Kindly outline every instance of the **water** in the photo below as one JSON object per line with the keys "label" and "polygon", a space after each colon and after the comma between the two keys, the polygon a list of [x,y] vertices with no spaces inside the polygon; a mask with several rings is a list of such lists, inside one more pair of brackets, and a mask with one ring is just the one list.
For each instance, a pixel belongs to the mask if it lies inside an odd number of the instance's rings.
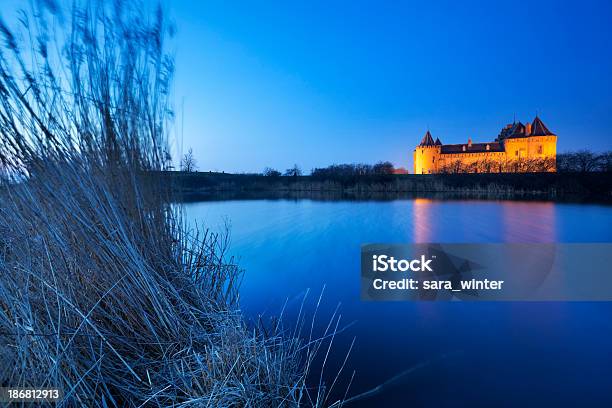
{"label": "water", "polygon": [[[328,385],[333,379],[354,336],[356,341],[343,376],[345,380],[356,370],[349,395],[360,393],[379,385],[410,368],[425,362],[425,366],[394,380],[374,396],[347,406],[549,406],[612,406],[612,303],[562,303],[558,302],[514,303],[425,302],[409,303],[368,303],[359,301],[359,253],[361,244],[380,242],[612,242],[612,207],[603,205],[505,201],[433,200],[416,199],[386,201],[241,200],[231,201],[210,201],[186,204],[187,217],[219,230],[226,221],[231,224],[232,250],[246,272],[241,291],[241,305],[250,318],[278,314],[288,299],[286,319],[293,319],[306,289],[310,289],[311,306],[325,286],[322,305],[317,314],[316,326],[321,330],[340,303],[341,325],[353,323],[336,338],[324,375]],[[347,386],[345,381],[333,391],[334,396],[342,396]]]}

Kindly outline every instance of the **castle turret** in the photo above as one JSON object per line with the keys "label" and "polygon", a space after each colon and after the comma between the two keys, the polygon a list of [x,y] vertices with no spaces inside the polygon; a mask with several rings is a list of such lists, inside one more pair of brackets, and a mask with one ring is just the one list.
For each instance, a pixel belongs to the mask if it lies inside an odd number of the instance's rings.
{"label": "castle turret", "polygon": [[437,172],[437,163],[442,144],[438,138],[434,141],[429,129],[422,139],[420,144],[416,147],[413,154],[414,170],[414,174],[428,174]]}

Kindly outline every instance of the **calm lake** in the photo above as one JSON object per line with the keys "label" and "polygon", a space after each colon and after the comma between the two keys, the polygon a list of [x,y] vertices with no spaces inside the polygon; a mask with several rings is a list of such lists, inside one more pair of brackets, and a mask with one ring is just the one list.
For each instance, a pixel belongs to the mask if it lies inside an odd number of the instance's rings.
{"label": "calm lake", "polygon": [[414,366],[425,363],[421,368],[394,379],[372,397],[347,405],[369,407],[458,406],[457,400],[466,406],[612,406],[612,303],[563,302],[361,302],[359,298],[360,270],[360,245],[366,243],[439,242],[612,242],[612,207],[604,205],[521,201],[436,200],[418,198],[380,201],[249,200],[207,201],[185,204],[187,218],[215,230],[222,230],[226,222],[231,226],[231,252],[245,271],[241,292],[241,307],[250,318],[279,315],[286,301],[285,324],[290,326],[308,289],[306,308],[311,317],[319,296],[325,287],[315,324],[321,334],[337,306],[342,316],[340,326],[350,325],[336,337],[324,373],[327,384],[332,382],[354,337],[355,343],[343,373],[343,383],[335,387],[333,393],[336,397],[344,395],[347,381],[355,370],[349,396],[360,393],[382,384]]}

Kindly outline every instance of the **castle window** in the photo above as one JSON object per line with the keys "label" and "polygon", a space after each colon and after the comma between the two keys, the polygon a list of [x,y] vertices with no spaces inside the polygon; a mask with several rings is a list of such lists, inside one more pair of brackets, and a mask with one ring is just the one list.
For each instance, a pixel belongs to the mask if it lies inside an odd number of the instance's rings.
{"label": "castle window", "polygon": [[486,148],[487,151],[490,150],[490,145],[488,144],[487,143]]}
{"label": "castle window", "polygon": [[515,156],[518,156],[519,154],[518,150],[515,151]]}
{"label": "castle window", "polygon": [[538,154],[542,154],[543,153],[543,149],[542,145],[539,145],[538,148]]}

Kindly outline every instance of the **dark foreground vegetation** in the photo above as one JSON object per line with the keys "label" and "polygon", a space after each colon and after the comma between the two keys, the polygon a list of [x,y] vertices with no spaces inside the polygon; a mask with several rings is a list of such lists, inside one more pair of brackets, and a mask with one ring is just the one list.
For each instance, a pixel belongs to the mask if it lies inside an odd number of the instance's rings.
{"label": "dark foreground vegetation", "polygon": [[[321,406],[330,404],[320,383],[308,388],[306,380],[320,341],[301,342],[284,332],[281,325],[247,326],[236,303],[240,269],[226,255],[226,236],[187,229],[178,210],[156,180],[142,175],[165,171],[169,163],[166,136],[169,117],[168,94],[173,65],[163,46],[168,30],[161,11],[145,19],[142,4],[92,1],[65,14],[51,2],[33,2],[35,10],[22,16],[22,30],[15,32],[0,22],[0,171],[0,387],[59,387],[64,395],[58,406],[134,407],[201,406],[222,407]],[[50,29],[63,22],[68,31]]]}
{"label": "dark foreground vegetation", "polygon": [[464,174],[408,175],[387,174],[383,175],[346,175],[281,177],[268,177],[260,175],[248,175],[217,173],[200,173],[166,172],[155,176],[165,180],[165,184],[171,186],[181,192],[184,200],[203,195],[226,195],[255,194],[260,197],[293,197],[303,196],[347,198],[378,198],[407,196],[401,193],[424,194],[444,194],[448,196],[490,198],[523,198],[534,197],[556,199],[601,200],[612,200],[612,173],[608,172],[538,173]]}

